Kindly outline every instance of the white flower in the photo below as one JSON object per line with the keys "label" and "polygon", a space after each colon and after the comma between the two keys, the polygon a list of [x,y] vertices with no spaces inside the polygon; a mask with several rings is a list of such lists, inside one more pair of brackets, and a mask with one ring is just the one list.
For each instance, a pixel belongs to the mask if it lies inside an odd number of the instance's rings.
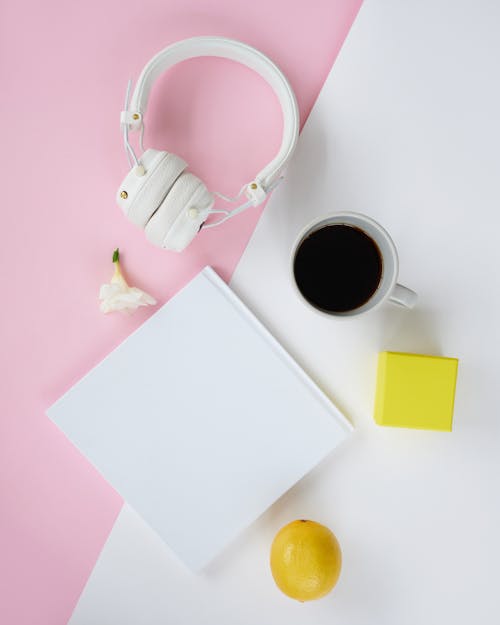
{"label": "white flower", "polygon": [[130,313],[135,311],[138,307],[156,304],[156,300],[151,296],[140,289],[135,287],[129,287],[122,274],[120,269],[119,258],[119,251],[117,248],[113,254],[113,262],[115,266],[114,273],[109,284],[103,284],[100,289],[99,298],[101,301],[100,308],[103,313],[118,311],[122,311]]}

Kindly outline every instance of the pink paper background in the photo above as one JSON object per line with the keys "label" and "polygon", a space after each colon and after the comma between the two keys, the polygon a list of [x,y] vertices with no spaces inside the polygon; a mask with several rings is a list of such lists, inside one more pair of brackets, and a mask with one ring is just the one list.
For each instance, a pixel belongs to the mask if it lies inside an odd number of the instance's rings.
{"label": "pink paper background", "polygon": [[[252,232],[261,211],[254,209],[222,228],[203,233],[184,255],[177,255],[152,248],[139,230],[127,223],[114,204],[114,193],[127,168],[118,124],[127,78],[136,76],[153,53],[177,39],[202,34],[216,34],[241,39],[263,50],[283,68],[296,92],[303,121],[307,116],[362,0],[320,0],[300,3],[287,0],[163,0],[76,2],[53,0],[2,3],[0,10],[0,57],[2,141],[1,164],[3,187],[0,263],[2,292],[1,333],[0,500],[0,621],[7,624],[54,625],[66,623],[122,504],[119,497],[47,419],[43,410],[149,316],[149,309],[130,317],[101,315],[96,298],[100,284],[111,276],[111,250],[120,245],[125,272],[131,283],[143,287],[163,303],[204,265],[209,263],[228,280]],[[232,195],[272,157],[279,146],[281,125],[278,103],[265,83],[250,71],[229,61],[204,59],[185,62],[164,76],[154,89],[147,119],[146,146],[165,148],[182,155],[211,188]]]}

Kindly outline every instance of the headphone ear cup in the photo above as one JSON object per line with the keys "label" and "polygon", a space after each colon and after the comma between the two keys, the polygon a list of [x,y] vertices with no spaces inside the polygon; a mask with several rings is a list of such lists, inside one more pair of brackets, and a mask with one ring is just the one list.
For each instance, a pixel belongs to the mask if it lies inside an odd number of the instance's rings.
{"label": "headphone ear cup", "polygon": [[214,203],[214,197],[200,179],[191,173],[183,173],[176,181],[158,209],[146,225],[145,232],[149,241],[158,246],[175,251],[181,251],[189,244],[199,231],[202,225],[208,216],[208,212]]}
{"label": "headphone ear cup", "polygon": [[140,158],[140,164],[144,167],[145,173],[139,176],[135,167],[128,173],[117,193],[117,202],[125,214],[132,222],[143,229],[158,208],[177,179],[187,167],[187,163],[174,154],[148,148]]}

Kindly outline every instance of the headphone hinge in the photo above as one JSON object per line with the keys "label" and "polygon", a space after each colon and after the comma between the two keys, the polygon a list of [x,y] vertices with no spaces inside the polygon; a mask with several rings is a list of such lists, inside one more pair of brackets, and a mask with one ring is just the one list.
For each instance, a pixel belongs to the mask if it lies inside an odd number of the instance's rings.
{"label": "headphone hinge", "polygon": [[120,122],[121,126],[126,125],[131,130],[139,130],[142,125],[142,114],[139,112],[127,111],[129,110],[120,112]]}
{"label": "headphone hinge", "polygon": [[256,180],[251,183],[247,185],[245,192],[246,196],[250,199],[255,206],[256,206],[262,203],[266,199],[267,193],[263,186]]}

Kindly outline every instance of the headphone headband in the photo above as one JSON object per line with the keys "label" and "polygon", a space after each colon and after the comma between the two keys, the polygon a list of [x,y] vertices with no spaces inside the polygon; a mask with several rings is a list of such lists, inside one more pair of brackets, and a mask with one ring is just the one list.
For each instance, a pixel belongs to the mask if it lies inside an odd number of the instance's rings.
{"label": "headphone headband", "polygon": [[246,192],[253,205],[260,204],[265,198],[267,193],[276,185],[281,173],[290,159],[296,146],[299,132],[299,114],[296,99],[290,84],[279,68],[263,53],[248,45],[231,39],[209,36],[186,39],[170,45],[153,57],[143,69],[135,87],[128,110],[122,113],[121,120],[130,130],[141,130],[143,126],[143,119],[146,112],[149,94],[154,81],[165,71],[181,61],[200,56],[215,56],[237,61],[255,71],[270,85],[278,97],[283,113],[283,138],[279,152],[269,164],[257,174],[252,183],[247,186]]}

